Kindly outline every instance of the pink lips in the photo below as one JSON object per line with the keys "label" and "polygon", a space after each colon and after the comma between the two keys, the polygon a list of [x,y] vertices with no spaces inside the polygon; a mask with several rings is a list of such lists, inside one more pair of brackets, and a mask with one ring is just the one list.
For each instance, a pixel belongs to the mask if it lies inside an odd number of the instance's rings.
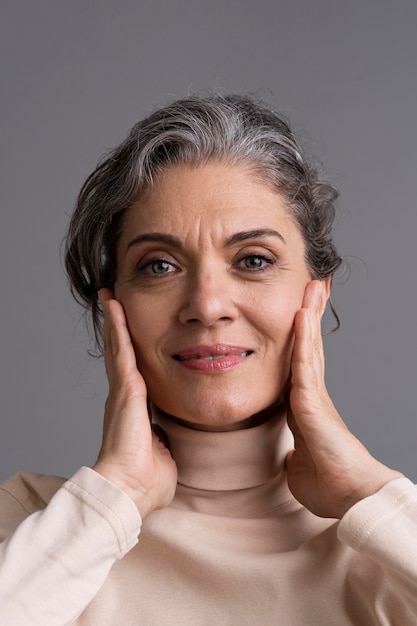
{"label": "pink lips", "polygon": [[252,354],[252,351],[247,348],[239,346],[220,344],[216,344],[211,346],[206,346],[202,345],[182,350],[172,356],[183,366],[187,368],[195,371],[211,373],[220,372],[233,368],[241,364],[246,358]]}

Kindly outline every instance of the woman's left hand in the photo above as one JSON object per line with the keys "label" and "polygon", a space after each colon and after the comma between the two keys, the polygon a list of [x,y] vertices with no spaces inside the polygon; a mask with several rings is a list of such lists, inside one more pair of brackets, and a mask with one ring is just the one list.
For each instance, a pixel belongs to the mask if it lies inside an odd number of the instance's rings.
{"label": "woman's left hand", "polygon": [[295,448],[288,455],[286,461],[289,486],[295,498],[313,513],[322,517],[341,518],[348,509],[361,499],[374,493],[389,481],[402,476],[399,472],[392,470],[376,460],[348,429],[337,412],[327,392],[324,377],[324,358],[321,331],[321,320],[327,300],[326,283],[315,280],[307,285],[302,306],[295,316],[294,327],[295,339],[293,353],[290,389],[288,396],[288,422],[295,438]]}

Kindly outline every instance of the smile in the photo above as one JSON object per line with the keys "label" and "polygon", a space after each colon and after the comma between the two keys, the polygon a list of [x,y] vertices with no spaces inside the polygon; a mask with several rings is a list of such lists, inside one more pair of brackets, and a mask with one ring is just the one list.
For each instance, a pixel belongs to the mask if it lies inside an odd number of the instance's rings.
{"label": "smile", "polygon": [[179,361],[185,361],[191,359],[205,360],[207,361],[214,360],[218,360],[232,356],[237,356],[244,357],[249,356],[252,352],[248,350],[236,355],[232,355],[231,353],[217,354],[204,356],[198,355],[186,357],[179,355],[174,355],[173,358]]}
{"label": "smile", "polygon": [[233,346],[220,344],[209,346],[197,346],[183,350],[173,355],[173,359],[180,363],[183,366],[190,370],[203,373],[212,373],[223,372],[235,368],[245,361],[254,352],[239,346]]}
{"label": "smile", "polygon": [[179,361],[184,361],[192,359],[213,360],[234,356],[239,357],[245,357],[250,355],[253,351],[245,347],[225,344],[219,344],[207,345],[199,345],[183,349],[173,355],[173,358]]}

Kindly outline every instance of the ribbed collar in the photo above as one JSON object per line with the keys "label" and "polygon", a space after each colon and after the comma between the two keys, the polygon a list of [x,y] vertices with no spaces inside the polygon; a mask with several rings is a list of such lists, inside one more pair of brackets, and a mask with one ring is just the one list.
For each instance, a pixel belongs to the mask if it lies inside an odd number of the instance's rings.
{"label": "ribbed collar", "polygon": [[293,445],[292,435],[286,423],[285,414],[282,410],[265,422],[247,429],[224,432],[209,432],[195,430],[172,421],[169,417],[154,410],[153,419],[165,432],[168,438],[170,449],[178,469],[178,485],[177,496],[184,501],[188,501],[187,507],[203,512],[227,515],[256,515],[293,499],[288,489],[284,467],[285,456]]}

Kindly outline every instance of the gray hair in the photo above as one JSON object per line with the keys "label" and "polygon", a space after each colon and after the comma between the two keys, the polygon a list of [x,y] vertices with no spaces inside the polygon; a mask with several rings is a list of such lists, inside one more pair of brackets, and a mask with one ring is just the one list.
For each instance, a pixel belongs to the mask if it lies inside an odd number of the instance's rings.
{"label": "gray hair", "polygon": [[125,140],[104,158],[86,180],[80,192],[69,226],[66,240],[65,261],[72,294],[91,316],[97,345],[101,348],[102,336],[102,313],[96,292],[102,287],[113,288],[117,273],[116,253],[125,210],[135,202],[143,190],[153,184],[155,177],[166,168],[182,164],[201,165],[210,161],[249,166],[254,173],[277,190],[286,201],[304,239],[306,262],[313,278],[324,279],[332,277],[341,262],[331,237],[331,230],[335,214],[335,203],[338,193],[334,186],[319,179],[317,171],[307,160],[285,119],[264,105],[247,96],[233,95],[214,95],[206,97],[190,97],[176,101],[158,110],[134,126]]}

